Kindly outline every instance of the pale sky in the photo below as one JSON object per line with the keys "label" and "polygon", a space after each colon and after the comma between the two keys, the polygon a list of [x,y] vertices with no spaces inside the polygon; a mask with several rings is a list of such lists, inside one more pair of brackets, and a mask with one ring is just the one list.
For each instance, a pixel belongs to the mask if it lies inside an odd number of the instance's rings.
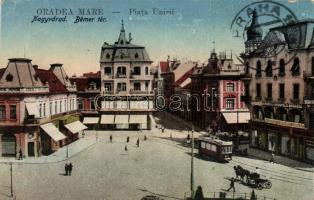
{"label": "pale sky", "polygon": [[[239,11],[247,5],[256,1],[250,0],[66,0],[2,0],[0,14],[1,19],[0,30],[0,67],[6,67],[9,58],[16,57],[26,57],[32,59],[32,64],[37,64],[42,68],[48,68],[51,63],[63,63],[68,75],[80,75],[85,72],[95,71],[99,70],[99,59],[101,47],[104,42],[113,43],[117,40],[121,25],[121,20],[123,19],[127,33],[132,32],[132,43],[145,46],[155,65],[161,60],[166,60],[168,55],[180,59],[185,58],[197,61],[205,61],[213,47],[214,40],[216,51],[232,50],[235,55],[243,51],[243,38],[233,37],[230,28],[233,19]],[[67,16],[67,23],[31,23],[38,10],[61,8],[72,9],[75,13],[80,8],[96,8],[103,9],[103,15],[108,22],[73,23],[77,14]],[[298,19],[314,18],[314,0],[279,0],[278,2],[285,5],[294,12]],[[160,16],[152,14],[152,8],[165,9],[174,9],[176,14],[169,16]],[[130,9],[143,10],[149,11],[147,16],[140,16],[130,15]],[[46,15],[43,17],[52,17],[55,15]]]}

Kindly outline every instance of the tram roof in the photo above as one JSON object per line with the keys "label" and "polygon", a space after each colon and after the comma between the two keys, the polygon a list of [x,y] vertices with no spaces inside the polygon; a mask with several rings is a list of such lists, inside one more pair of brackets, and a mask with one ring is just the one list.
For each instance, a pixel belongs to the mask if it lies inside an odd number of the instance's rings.
{"label": "tram roof", "polygon": [[227,145],[231,145],[233,144],[232,141],[224,141],[216,138],[208,137],[200,137],[199,140],[201,141],[205,141],[211,143],[215,143],[221,145],[225,145],[223,146]]}

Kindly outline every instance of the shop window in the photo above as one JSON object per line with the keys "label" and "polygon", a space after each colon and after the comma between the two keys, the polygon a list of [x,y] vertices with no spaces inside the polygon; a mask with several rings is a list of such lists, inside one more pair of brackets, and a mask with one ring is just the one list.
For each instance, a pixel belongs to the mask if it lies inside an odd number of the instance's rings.
{"label": "shop window", "polygon": [[5,106],[6,105],[0,105],[0,120],[5,120],[6,118],[6,110],[4,109],[6,109]]}
{"label": "shop window", "polygon": [[16,120],[17,119],[16,106],[17,105],[10,105],[10,119],[12,120]]}

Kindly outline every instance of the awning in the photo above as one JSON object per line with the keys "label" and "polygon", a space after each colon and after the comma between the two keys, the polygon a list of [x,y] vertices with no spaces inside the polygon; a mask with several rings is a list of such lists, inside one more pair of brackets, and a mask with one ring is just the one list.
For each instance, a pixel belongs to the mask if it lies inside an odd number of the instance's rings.
{"label": "awning", "polygon": [[79,121],[77,121],[64,125],[69,131],[73,133],[77,133],[85,129],[87,129],[87,127]]}
{"label": "awning", "polygon": [[244,123],[248,123],[248,122],[250,119],[250,112],[223,112],[223,115],[225,119],[228,124]]}
{"label": "awning", "polygon": [[115,124],[128,124],[129,122],[129,115],[116,115],[115,118]]}
{"label": "awning", "polygon": [[146,124],[147,122],[147,115],[130,115],[130,122],[128,123],[137,124]]}
{"label": "awning", "polygon": [[99,117],[84,117],[83,124],[98,124],[99,120]]}
{"label": "awning", "polygon": [[51,123],[46,123],[48,124],[40,125],[40,126],[55,142],[65,139],[66,137],[65,135],[61,133],[55,125]]}
{"label": "awning", "polygon": [[101,118],[100,124],[114,124],[114,115],[102,115]]}
{"label": "awning", "polygon": [[28,112],[29,115],[33,115],[37,117],[39,116],[39,112],[36,102],[25,102],[26,108]]}

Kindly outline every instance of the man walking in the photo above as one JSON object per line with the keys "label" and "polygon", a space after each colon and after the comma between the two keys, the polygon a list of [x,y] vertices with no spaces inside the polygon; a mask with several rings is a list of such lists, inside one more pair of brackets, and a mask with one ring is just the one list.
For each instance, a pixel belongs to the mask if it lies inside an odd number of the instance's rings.
{"label": "man walking", "polygon": [[139,146],[139,142],[140,142],[138,137],[136,144],[138,148]]}
{"label": "man walking", "polygon": [[112,143],[112,133],[110,136],[110,143]]}
{"label": "man walking", "polygon": [[128,135],[127,137],[127,141],[126,139],[127,142],[128,144],[130,139]]}
{"label": "man walking", "polygon": [[127,153],[128,150],[127,145],[125,145],[125,150]]}
{"label": "man walking", "polygon": [[66,162],[64,169],[65,167],[65,175],[68,176],[68,164]]}
{"label": "man walking", "polygon": [[232,177],[230,180],[230,186],[228,190],[226,191],[230,191],[231,187],[233,190],[234,193],[235,191],[235,186],[234,188],[235,179]]}
{"label": "man walking", "polygon": [[72,169],[73,167],[71,161],[68,166],[69,175],[71,176]]}
{"label": "man walking", "polygon": [[19,156],[18,160],[23,160],[23,156],[21,148],[19,151]]}

